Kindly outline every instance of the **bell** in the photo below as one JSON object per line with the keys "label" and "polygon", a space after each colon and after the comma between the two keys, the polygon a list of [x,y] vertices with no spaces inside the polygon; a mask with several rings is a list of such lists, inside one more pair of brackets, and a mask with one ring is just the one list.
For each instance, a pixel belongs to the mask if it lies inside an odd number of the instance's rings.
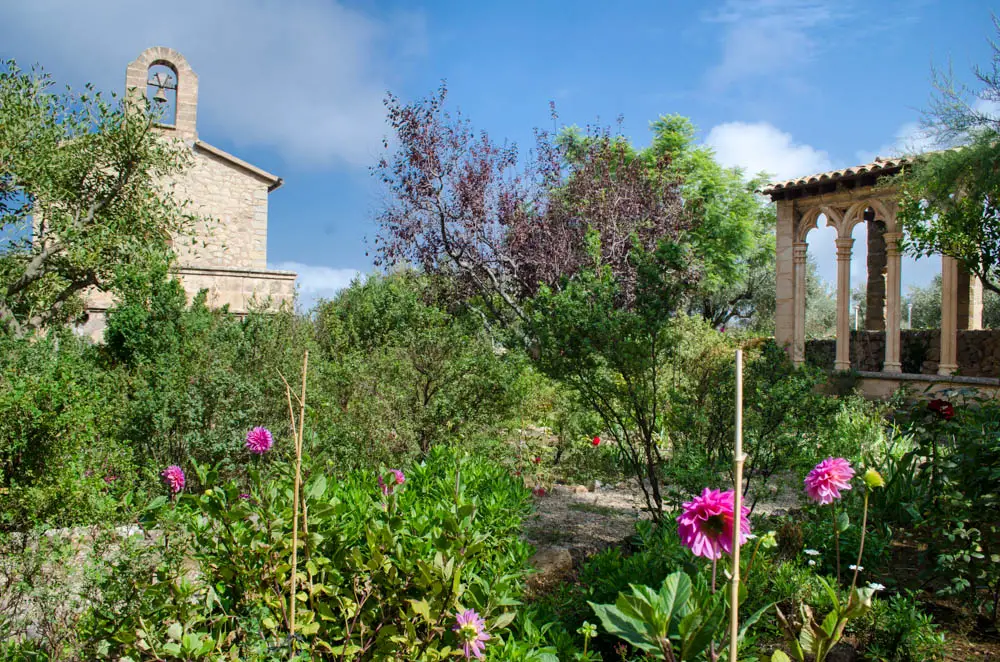
{"label": "bell", "polygon": [[158,103],[166,103],[168,100],[166,94],[165,96],[164,88],[158,87],[155,95],[154,96],[154,100]]}

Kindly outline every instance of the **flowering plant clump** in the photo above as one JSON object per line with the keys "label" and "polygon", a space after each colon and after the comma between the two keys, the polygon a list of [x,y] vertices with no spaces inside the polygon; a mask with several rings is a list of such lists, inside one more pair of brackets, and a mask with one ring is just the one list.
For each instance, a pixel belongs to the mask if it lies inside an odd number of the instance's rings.
{"label": "flowering plant clump", "polygon": [[245,446],[250,452],[258,455],[262,455],[271,449],[273,445],[273,436],[269,430],[261,426],[257,426],[250,430],[246,435]]}
{"label": "flowering plant clump", "polygon": [[948,401],[941,399],[933,399],[928,404],[928,409],[936,414],[940,418],[947,421],[952,419],[955,414],[954,406]]}
{"label": "flowering plant clump", "polygon": [[[695,555],[714,560],[721,558],[723,552],[731,555],[734,530],[734,494],[732,490],[722,491],[705,488],[700,496],[682,504],[683,513],[677,517],[679,535],[683,544],[689,548]],[[751,530],[748,518],[750,510],[743,506],[740,519],[740,544],[745,543]]]}
{"label": "flowering plant clump", "polygon": [[822,505],[829,504],[842,496],[839,491],[851,489],[850,482],[855,473],[846,459],[829,457],[818,464],[812,469],[804,480],[806,492],[813,500]]}
{"label": "flowering plant clump", "polygon": [[161,476],[164,480],[172,494],[176,494],[183,490],[185,485],[185,475],[182,469],[176,465],[170,465],[161,472]]}
{"label": "flowering plant clump", "polygon": [[453,628],[461,642],[462,650],[466,659],[476,658],[481,660],[485,647],[485,642],[492,638],[486,630],[486,623],[475,610],[468,609],[456,615],[456,623]]}

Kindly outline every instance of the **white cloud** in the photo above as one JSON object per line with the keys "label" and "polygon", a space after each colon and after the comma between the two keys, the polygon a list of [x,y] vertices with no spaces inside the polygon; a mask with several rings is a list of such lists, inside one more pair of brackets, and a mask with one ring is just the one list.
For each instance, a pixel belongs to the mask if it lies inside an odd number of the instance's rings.
{"label": "white cloud", "polygon": [[262,0],[177,0],[167,3],[144,0],[107,0],[87,4],[85,11],[69,0],[35,0],[9,3],[0,22],[0,37],[5,57],[15,56],[24,64],[37,61],[64,77],[92,81],[105,91],[122,91],[126,64],[149,46],[166,45],[183,53],[200,78],[199,131],[209,142],[220,135],[238,144],[267,146],[276,149],[284,158],[314,164],[346,163],[351,166],[368,165],[379,150],[385,130],[382,98],[398,69],[424,52],[425,29],[421,14],[400,12],[378,20],[349,4],[328,0],[287,0],[279,3]]}
{"label": "white cloud", "polygon": [[805,144],[795,144],[791,135],[765,122],[731,122],[714,126],[706,137],[706,143],[715,151],[718,161],[725,166],[739,166],[751,175],[763,171],[779,180],[826,171],[833,167],[828,153]]}
{"label": "white cloud", "polygon": [[323,266],[310,265],[291,261],[268,264],[269,269],[292,271],[297,273],[298,306],[302,311],[309,311],[321,299],[332,299],[338,291],[349,286],[353,280],[362,274],[359,270],[347,268],[334,268]]}
{"label": "white cloud", "polygon": [[861,150],[856,153],[858,164],[871,163],[877,156],[884,157],[895,157],[907,154],[918,154],[936,148],[936,139],[930,134],[916,121],[905,123],[898,128],[891,142],[884,143],[876,152]]}
{"label": "white cloud", "polygon": [[723,43],[721,60],[707,72],[706,79],[710,90],[718,92],[748,78],[764,77],[785,79],[803,70],[803,66],[815,58],[819,48],[815,36],[817,28],[831,22],[834,17],[831,8],[838,5],[820,0],[727,0],[722,9],[710,16],[708,20],[725,26],[722,31]]}

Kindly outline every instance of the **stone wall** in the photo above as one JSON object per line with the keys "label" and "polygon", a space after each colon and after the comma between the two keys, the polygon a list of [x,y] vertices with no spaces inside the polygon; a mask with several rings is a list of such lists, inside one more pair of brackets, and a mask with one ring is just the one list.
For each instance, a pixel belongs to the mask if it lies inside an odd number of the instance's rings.
{"label": "stone wall", "polygon": [[266,269],[266,253],[268,210],[268,183],[261,178],[196,145],[193,148],[193,162],[173,184],[172,191],[178,201],[188,201],[187,211],[202,218],[193,229],[194,241],[191,236],[177,238],[173,244],[181,266],[220,267],[260,270]]}
{"label": "stone wall", "polygon": [[[958,330],[958,374],[971,377],[1000,377],[1000,330],[991,329],[987,330]],[[901,360],[903,372],[911,374],[937,374],[940,355],[940,331],[936,329],[924,330],[901,330]],[[881,371],[885,349],[885,335],[880,332],[859,331],[851,333],[851,365],[854,370],[876,372]],[[832,339],[810,340],[806,344],[806,362],[832,371],[834,365],[836,341]]]}
{"label": "stone wall", "polygon": [[[202,289],[207,290],[207,304],[215,309],[227,305],[230,313],[244,316],[253,305],[263,306],[268,303],[271,310],[276,310],[284,303],[290,304],[294,301],[296,274],[288,271],[185,267],[175,270],[175,275],[183,286],[190,302]],[[87,320],[76,328],[79,334],[90,337],[96,342],[101,342],[106,324],[106,313],[115,303],[111,293],[91,290],[87,295]]]}

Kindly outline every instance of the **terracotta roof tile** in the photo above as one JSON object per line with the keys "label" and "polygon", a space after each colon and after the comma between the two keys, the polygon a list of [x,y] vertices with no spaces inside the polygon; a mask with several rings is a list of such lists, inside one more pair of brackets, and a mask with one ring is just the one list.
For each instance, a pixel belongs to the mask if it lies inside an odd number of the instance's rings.
{"label": "terracotta roof tile", "polygon": [[763,189],[762,193],[768,195],[780,192],[782,190],[843,179],[863,174],[874,174],[884,171],[893,171],[910,162],[911,157],[888,158],[876,157],[873,162],[857,166],[824,172],[803,177],[795,178],[777,182],[773,182]]}

